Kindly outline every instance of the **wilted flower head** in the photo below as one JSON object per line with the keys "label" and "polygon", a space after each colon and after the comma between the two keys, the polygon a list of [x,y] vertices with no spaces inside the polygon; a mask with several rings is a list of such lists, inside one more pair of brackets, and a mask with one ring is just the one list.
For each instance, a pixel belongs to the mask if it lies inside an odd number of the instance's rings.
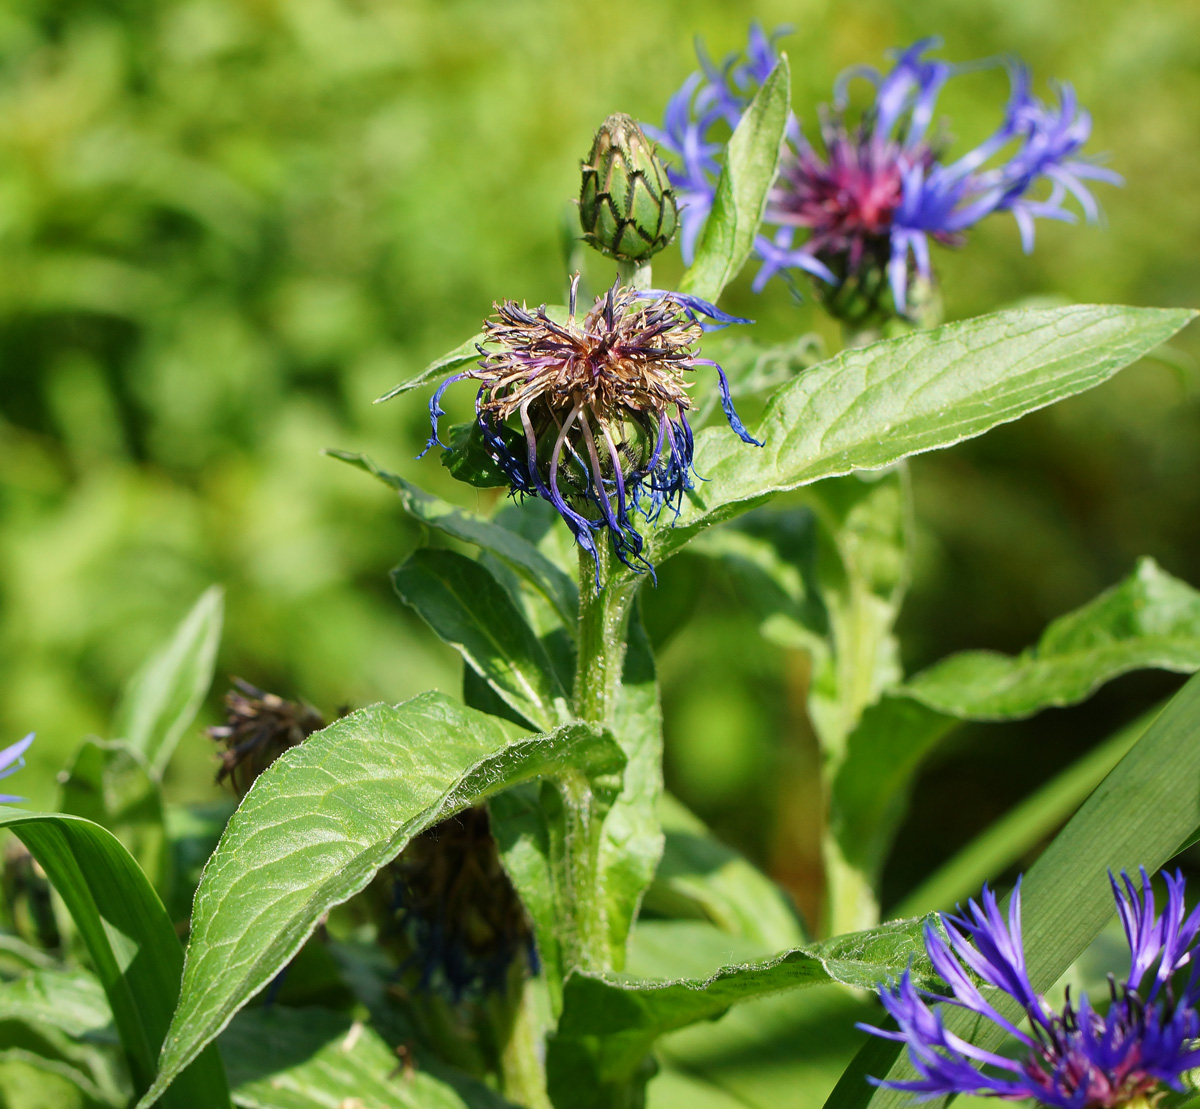
{"label": "wilted flower head", "polygon": [[[1061,1013],[1051,1011],[1029,981],[1022,947],[1019,881],[1005,922],[993,892],[984,887],[981,905],[971,901],[967,913],[941,916],[949,944],[929,925],[925,932],[926,947],[935,968],[951,989],[950,997],[916,989],[907,971],[897,985],[880,991],[883,1005],[900,1027],[896,1032],[861,1025],[866,1031],[905,1043],[919,1080],[876,1083],[915,1093],[921,1100],[955,1094],[988,1095],[1011,1099],[1030,1098],[1057,1109],[1111,1109],[1132,1104],[1152,1105],[1164,1086],[1182,1090],[1181,1075],[1200,1064],[1199,982],[1195,964],[1183,988],[1172,981],[1177,971],[1191,963],[1200,923],[1200,908],[1185,918],[1183,876],[1162,874],[1167,887],[1167,909],[1157,917],[1149,876],[1142,869],[1140,892],[1124,872],[1119,883],[1110,874],[1118,913],[1130,947],[1130,971],[1121,983],[1110,977],[1110,1003],[1104,1016],[1093,1008],[1086,995],[1067,1000]],[[963,1008],[997,1024],[1024,1045],[1024,1055],[1011,1058],[975,1047],[944,1027],[942,1014],[928,1003],[943,1002]],[[1012,997],[1024,1009],[1028,1031],[1002,1016],[983,995],[975,977]]]}
{"label": "wilted flower head", "polygon": [[[1120,183],[1120,176],[1079,156],[1092,128],[1089,114],[1080,108],[1069,84],[1057,87],[1057,105],[1047,105],[1032,94],[1029,71],[1016,60],[1008,63],[1012,89],[1002,122],[990,137],[971,151],[947,161],[944,142],[930,134],[937,99],[945,83],[963,68],[924,57],[939,42],[925,38],[897,55],[890,73],[859,66],[844,73],[835,84],[833,105],[820,113],[822,149],[812,146],[795,118],[789,119],[788,142],[778,176],[769,195],[764,222],[774,230],[757,238],[756,249],[763,262],[755,281],[757,291],[775,274],[801,269],[839,291],[849,283],[874,302],[889,285],[897,313],[907,313],[910,273],[932,279],[928,240],[958,246],[965,231],[992,212],[1009,211],[1016,217],[1026,251],[1033,249],[1035,217],[1074,221],[1066,199],[1073,196],[1089,221],[1099,216],[1086,179]],[[745,57],[731,57],[719,68],[701,54],[702,72],[693,75],[668,103],[663,129],[645,129],[680,160],[670,176],[682,201],[683,254],[688,261],[714,196],[721,146],[711,131],[720,120],[733,127],[777,61],[773,41],[754,25]],[[847,121],[848,85],[858,77],[874,86],[874,100],[855,125]],[[1045,196],[1034,196],[1047,181]]]}
{"label": "wilted flower head", "polygon": [[244,796],[261,773],[286,751],[302,743],[308,736],[325,727],[325,719],[314,707],[302,702],[292,702],[235,677],[232,681],[234,686],[226,695],[226,724],[207,729],[208,737],[225,745],[217,778],[218,782],[229,779],[239,797]]}
{"label": "wilted flower head", "polygon": [[502,866],[485,807],[476,806],[449,818],[417,836],[380,878],[391,887],[387,915],[381,926],[380,941],[403,952],[403,970],[414,970],[418,990],[442,990],[457,1002],[477,993],[504,988],[510,966],[523,957],[526,969],[537,971],[533,935],[525,910]]}
{"label": "wilted flower head", "polygon": [[700,315],[721,324],[740,321],[698,298],[675,292],[640,291],[614,283],[580,322],[576,318],[577,275],[572,285],[567,319],[553,320],[544,305],[533,311],[510,300],[496,306],[496,316],[484,322],[485,340],[477,367],[447,379],[430,401],[432,432],[426,451],[439,441],[437,427],[444,390],[457,380],[472,379],[481,383],[476,401],[477,427],[491,458],[504,474],[514,493],[541,497],[554,505],[582,548],[596,555],[596,536],[607,530],[619,559],[632,568],[646,567],[635,514],[653,523],[665,505],[678,510],[684,492],[692,486],[693,434],[686,415],[691,406],[687,373],[701,365],[716,369],[724,411],[734,431],[746,442],[755,444],[734,411],[725,374],[717,363],[697,356],[696,346],[704,329]]}
{"label": "wilted flower head", "polygon": [[[36,737],[31,733],[22,739],[0,751],[0,779],[6,778],[21,769],[25,766],[23,755]],[[11,803],[23,801],[23,797],[0,794],[0,803]]]}

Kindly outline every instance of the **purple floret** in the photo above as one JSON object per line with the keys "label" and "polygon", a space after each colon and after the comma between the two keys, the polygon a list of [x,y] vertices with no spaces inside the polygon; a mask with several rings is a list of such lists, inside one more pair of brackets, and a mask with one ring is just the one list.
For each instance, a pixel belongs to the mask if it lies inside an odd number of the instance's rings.
{"label": "purple floret", "polygon": [[[1010,211],[1018,223],[1025,251],[1033,248],[1035,218],[1073,221],[1077,216],[1066,203],[1073,198],[1089,222],[1100,216],[1086,181],[1121,182],[1120,176],[1080,155],[1092,127],[1069,84],[1057,87],[1057,104],[1047,105],[1033,95],[1028,70],[1015,60],[1007,63],[1012,89],[1001,124],[983,143],[952,161],[945,161],[942,145],[929,137],[938,97],[946,82],[963,68],[926,56],[939,40],[925,39],[898,53],[889,73],[859,66],[844,73],[835,84],[833,107],[821,110],[821,148],[811,145],[795,116],[789,119],[785,151],[755,247],[763,263],[753,284],[757,292],[776,274],[788,280],[796,269],[834,285],[872,265],[885,269],[897,312],[907,313],[910,278],[932,279],[929,240],[958,246],[965,231],[993,212]],[[718,67],[700,53],[702,71],[692,74],[668,104],[663,128],[645,128],[679,162],[668,172],[681,200],[682,251],[689,265],[715,196],[722,146],[713,133],[718,124],[734,127],[777,61],[774,40],[754,24],[745,56],[732,56]],[[874,86],[874,101],[853,128],[846,123],[848,84],[858,78]]]}
{"label": "purple floret", "polygon": [[[907,971],[896,984],[880,990],[883,1006],[899,1027],[895,1031],[860,1025],[866,1032],[906,1044],[917,1080],[871,1082],[912,1093],[921,1100],[957,1094],[1028,1098],[1056,1109],[1115,1109],[1139,1098],[1152,1098],[1164,1086],[1182,1090],[1182,1074],[1199,1065],[1200,995],[1195,968],[1183,989],[1174,989],[1171,978],[1192,961],[1200,923],[1200,907],[1185,917],[1183,876],[1163,873],[1168,901],[1162,916],[1157,915],[1150,879],[1142,869],[1140,890],[1125,874],[1111,879],[1118,913],[1130,947],[1130,971],[1123,984],[1111,979],[1108,1011],[1101,1016],[1083,994],[1073,1003],[1069,995],[1061,1012],[1051,1011],[1028,978],[1021,936],[1019,881],[1005,920],[993,892],[985,886],[980,904],[971,901],[966,912],[941,915],[947,939],[931,926],[925,932],[926,949],[935,968],[950,990],[946,995],[918,989]],[[942,1004],[966,1009],[1001,1027],[1023,1046],[1012,1058],[981,1049],[944,1028]],[[1022,1009],[1029,1031],[1002,1016],[983,994],[979,981],[1010,996]]]}
{"label": "purple floret", "polygon": [[[22,739],[0,751],[0,779],[5,778],[25,767],[24,754],[34,740],[34,733],[30,733]],[[0,794],[0,803],[13,803],[26,800],[20,796]]]}

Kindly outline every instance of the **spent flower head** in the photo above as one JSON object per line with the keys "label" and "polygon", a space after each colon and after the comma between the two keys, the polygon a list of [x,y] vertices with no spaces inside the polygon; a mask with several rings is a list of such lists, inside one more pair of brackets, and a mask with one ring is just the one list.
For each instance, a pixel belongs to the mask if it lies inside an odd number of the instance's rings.
{"label": "spent flower head", "polygon": [[473,806],[416,836],[380,877],[385,887],[390,887],[386,914],[380,923],[380,941],[403,955],[402,972],[414,971],[418,990],[444,992],[455,1002],[504,988],[511,966],[523,959],[525,969],[536,972],[537,962],[532,930],[525,909],[504,870],[485,807]]}
{"label": "spent flower head", "polygon": [[596,541],[606,531],[621,562],[634,569],[647,569],[637,516],[653,523],[666,506],[678,511],[684,492],[692,487],[693,433],[686,414],[692,406],[689,373],[701,365],[716,369],[723,408],[733,430],[744,442],[757,445],[734,412],[725,373],[716,362],[699,357],[697,346],[707,319],[710,327],[745,321],[729,315],[699,298],[675,292],[641,291],[614,283],[579,321],[576,314],[577,274],[571,286],[567,318],[554,320],[544,305],[534,310],[510,300],[496,305],[496,316],[484,322],[485,338],[478,366],[445,380],[430,400],[432,434],[425,450],[437,444],[442,395],[452,383],[466,379],[477,380],[476,425],[491,458],[504,474],[514,494],[538,496],[552,503],[582,548],[596,557]]}
{"label": "spent flower head", "polygon": [[226,723],[206,729],[209,738],[224,745],[216,781],[221,782],[228,778],[239,797],[244,797],[259,775],[287,750],[299,745],[310,735],[326,726],[326,721],[320,712],[307,703],[289,701],[275,694],[264,691],[235,676],[232,680],[234,687],[226,693]]}
{"label": "spent flower head", "polygon": [[[5,778],[25,767],[24,754],[34,740],[34,733],[30,733],[22,739],[0,751],[0,779]],[[23,797],[12,795],[0,794],[0,803],[11,803],[23,801]]]}
{"label": "spent flower head", "polygon": [[[821,147],[813,146],[795,118],[790,118],[781,169],[770,192],[764,222],[769,232],[758,237],[755,247],[763,263],[753,285],[759,291],[772,276],[804,271],[824,283],[834,314],[881,312],[880,298],[889,287],[896,313],[908,314],[911,276],[932,280],[929,241],[959,246],[965,231],[993,212],[1010,211],[1018,223],[1026,252],[1033,248],[1035,217],[1071,221],[1077,218],[1066,202],[1072,197],[1090,222],[1100,214],[1085,181],[1121,182],[1120,176],[1079,154],[1091,132],[1091,119],[1067,83],[1056,87],[1057,104],[1046,104],[1032,94],[1029,70],[1016,60],[1006,62],[1012,87],[1001,123],[983,143],[954,158],[947,157],[946,144],[931,132],[938,95],[951,77],[976,65],[958,66],[925,56],[939,41],[925,38],[897,54],[889,73],[859,66],[842,74],[835,85],[833,104],[819,111]],[[718,67],[700,52],[702,72],[693,74],[669,102],[662,128],[645,128],[679,163],[669,172],[681,203],[682,247],[688,262],[713,201],[722,145],[713,135],[719,122],[734,127],[777,60],[773,39],[754,24],[745,56],[732,56]],[[856,122],[848,119],[848,86],[857,77],[874,87],[873,101]],[[849,285],[858,295],[837,300]]]}
{"label": "spent flower head", "polygon": [[[1183,875],[1162,874],[1168,891],[1165,912],[1157,916],[1150,880],[1143,868],[1140,889],[1123,872],[1119,882],[1110,875],[1118,913],[1130,948],[1130,970],[1122,981],[1110,977],[1108,1011],[1097,1011],[1084,993],[1072,1002],[1069,992],[1061,1013],[1052,1011],[1030,983],[1021,937],[1020,882],[1014,891],[1006,921],[993,891],[984,886],[980,905],[971,900],[967,912],[941,915],[948,941],[927,925],[924,942],[935,969],[951,989],[948,996],[917,989],[907,971],[898,983],[880,991],[884,1007],[898,1025],[897,1032],[861,1025],[865,1031],[905,1043],[919,1079],[876,1083],[916,1094],[920,1100],[959,1094],[1033,1100],[1056,1109],[1112,1109],[1128,1105],[1152,1105],[1167,1087],[1182,1090],[1181,1075],[1200,1064],[1200,981],[1193,955],[1200,924],[1200,908],[1185,916]],[[945,1002],[991,1020],[1020,1042],[1022,1051],[1012,1058],[976,1047],[949,1030],[932,1002]],[[1008,993],[1023,1009],[1027,1028],[1002,1016],[977,983]],[[1186,983],[1175,982],[1177,971],[1192,964]]]}

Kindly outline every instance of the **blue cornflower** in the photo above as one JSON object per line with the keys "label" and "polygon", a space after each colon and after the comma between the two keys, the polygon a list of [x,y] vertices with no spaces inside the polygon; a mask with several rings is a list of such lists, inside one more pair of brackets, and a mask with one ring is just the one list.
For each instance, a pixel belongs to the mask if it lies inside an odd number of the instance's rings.
{"label": "blue cornflower", "polygon": [[743,441],[757,445],[734,411],[725,374],[716,362],[696,356],[702,331],[744,320],[728,315],[702,299],[677,292],[640,291],[614,283],[580,322],[576,320],[577,275],[571,286],[568,321],[556,323],[543,307],[533,311],[510,300],[496,306],[496,316],[486,321],[478,366],[445,380],[430,400],[432,435],[425,450],[437,444],[441,399],[448,386],[465,378],[479,381],[475,423],[490,456],[507,478],[513,493],[540,497],[552,503],[582,548],[596,557],[596,537],[606,531],[621,562],[634,569],[649,568],[641,553],[644,542],[637,525],[637,514],[654,523],[665,506],[678,513],[684,492],[692,487],[693,434],[686,415],[691,406],[685,374],[701,365],[716,369],[723,408],[731,426]]}
{"label": "blue cornflower", "polygon": [[[33,732],[22,739],[0,751],[0,779],[6,778],[21,769],[25,766],[23,755],[35,738]],[[0,803],[10,803],[24,801],[23,797],[0,794]]]}
{"label": "blue cornflower", "polygon": [[[925,930],[926,948],[936,970],[950,987],[950,997],[916,989],[907,971],[898,983],[880,992],[884,1007],[900,1027],[897,1032],[861,1025],[868,1032],[905,1043],[919,1080],[874,1083],[914,1093],[922,1100],[953,1094],[988,1095],[1011,1099],[1031,1098],[1058,1109],[1108,1109],[1133,1103],[1152,1104],[1161,1085],[1183,1090],[1181,1075],[1200,1064],[1199,972],[1195,963],[1185,986],[1172,982],[1176,972],[1191,962],[1200,924],[1200,907],[1185,918],[1183,875],[1162,874],[1167,887],[1167,909],[1157,917],[1150,879],[1143,868],[1140,892],[1124,872],[1119,883],[1110,875],[1118,913],[1130,947],[1130,974],[1121,983],[1110,977],[1110,1005],[1103,1016],[1082,995],[1073,1003],[1069,993],[1061,1013],[1052,1012],[1030,983],[1022,949],[1019,881],[1005,922],[993,892],[984,886],[981,905],[971,900],[968,912],[941,917],[949,943],[930,925]],[[1025,1045],[1024,1057],[1010,1058],[976,1047],[945,1028],[941,1011],[930,1008],[931,1001],[956,1005],[994,1022]],[[1010,995],[1024,1010],[1027,1029],[1003,1017],[984,996],[975,979]]]}
{"label": "blue cornflower", "polygon": [[[965,231],[993,212],[1010,211],[1017,220],[1026,252],[1034,246],[1034,217],[1074,221],[1066,199],[1073,196],[1090,222],[1100,214],[1085,181],[1122,182],[1119,176],[1079,155],[1090,134],[1091,120],[1069,85],[1057,86],[1057,105],[1047,105],[1032,94],[1028,68],[1014,60],[1007,63],[1012,87],[1004,118],[994,133],[976,148],[948,162],[943,143],[929,135],[937,98],[949,78],[967,68],[924,57],[939,41],[925,38],[899,54],[887,75],[865,66],[849,70],[836,81],[833,108],[821,110],[822,154],[809,143],[795,117],[790,118],[781,169],[770,192],[757,251],[763,263],[753,285],[758,292],[772,276],[799,269],[835,287],[885,272],[897,312],[908,311],[908,285],[913,272],[930,281],[929,240],[958,246]],[[679,161],[669,172],[681,204],[682,250],[689,264],[715,192],[721,147],[711,134],[719,121],[734,127],[777,59],[773,40],[754,24],[745,57],[731,56],[718,68],[701,53],[702,72],[693,74],[669,102],[662,128],[644,128]],[[865,78],[875,89],[874,101],[854,128],[846,124],[847,88],[852,79]],[[1043,182],[1049,182],[1048,194],[1037,199]]]}

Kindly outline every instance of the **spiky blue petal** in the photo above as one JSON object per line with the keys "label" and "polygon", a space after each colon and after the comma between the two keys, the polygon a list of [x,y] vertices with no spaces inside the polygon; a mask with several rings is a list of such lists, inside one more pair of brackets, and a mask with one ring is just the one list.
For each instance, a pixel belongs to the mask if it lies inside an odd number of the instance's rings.
{"label": "spiky blue petal", "polygon": [[[0,751],[0,780],[17,772],[25,766],[24,754],[35,739],[34,733],[30,733],[10,746]],[[0,803],[13,803],[23,801],[24,797],[0,794]]]}
{"label": "spiky blue petal", "polygon": [[[945,939],[930,925],[925,932],[925,946],[935,969],[950,989],[947,995],[917,989],[907,971],[898,982],[880,991],[884,1008],[899,1027],[894,1031],[860,1025],[865,1031],[906,1044],[918,1080],[872,1082],[910,1092],[922,1099],[961,1094],[1033,1099],[1056,1109],[1117,1109],[1138,1098],[1151,1099],[1163,1084],[1180,1090],[1183,1073],[1199,1065],[1200,989],[1195,971],[1183,989],[1173,989],[1172,976],[1193,960],[1200,923],[1200,908],[1185,916],[1183,875],[1162,875],[1167,887],[1167,908],[1157,916],[1150,879],[1143,869],[1139,889],[1126,874],[1111,879],[1117,910],[1130,947],[1130,971],[1123,985],[1111,984],[1111,1004],[1102,1016],[1084,994],[1057,1013],[1050,1010],[1029,981],[1021,938],[1019,881],[1005,919],[994,893],[985,886],[980,903],[970,902],[967,911],[941,916]],[[1024,1056],[1009,1057],[980,1049],[945,1029],[940,1003],[966,1009],[999,1026],[1024,1046]],[[1023,1012],[1029,1031],[1002,1016],[977,985],[977,980],[1012,997]]]}

